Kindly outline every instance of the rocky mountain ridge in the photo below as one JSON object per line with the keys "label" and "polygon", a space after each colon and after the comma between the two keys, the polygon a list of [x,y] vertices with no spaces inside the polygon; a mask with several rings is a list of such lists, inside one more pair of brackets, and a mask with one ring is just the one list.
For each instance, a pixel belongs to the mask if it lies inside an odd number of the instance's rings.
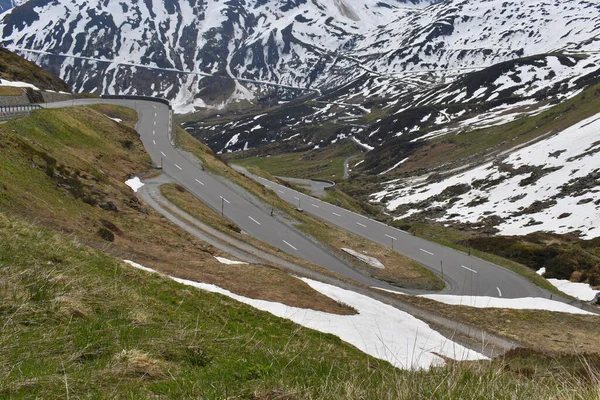
{"label": "rocky mountain ridge", "polygon": [[[476,2],[468,0],[428,1],[369,0],[357,5],[344,0],[275,2],[260,0],[233,0],[225,3],[214,0],[155,0],[129,3],[113,0],[81,3],[74,0],[31,0],[1,16],[2,46],[89,58],[75,59],[28,53],[27,57],[52,70],[80,91],[158,95],[174,100],[183,112],[193,111],[193,106],[225,107],[233,102],[250,101],[266,96],[287,100],[304,93],[261,83],[322,90],[348,84],[363,76],[394,82],[404,89],[442,83],[468,71],[479,69],[516,58],[558,51],[594,52],[598,46],[592,39],[600,32],[600,4],[586,0],[571,0],[559,2],[521,0]],[[255,83],[218,79],[224,77],[249,79]],[[139,65],[151,66],[159,70],[143,70]],[[565,26],[568,30],[557,33],[556,26]],[[110,63],[100,63],[91,59],[106,60]]]}

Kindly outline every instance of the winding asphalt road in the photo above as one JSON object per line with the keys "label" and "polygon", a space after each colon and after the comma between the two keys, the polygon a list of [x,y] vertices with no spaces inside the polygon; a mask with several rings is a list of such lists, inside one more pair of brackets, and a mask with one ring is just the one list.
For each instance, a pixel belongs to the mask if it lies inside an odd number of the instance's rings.
{"label": "winding asphalt road", "polygon": [[339,227],[347,231],[384,246],[389,247],[411,258],[443,276],[446,281],[450,286],[450,293],[454,294],[512,298],[533,297],[547,297],[541,289],[516,273],[494,264],[427,240],[412,235],[406,232],[386,225],[382,223],[288,188],[258,176],[247,174],[254,179],[273,190],[283,199],[295,206],[299,205],[305,212]]}
{"label": "winding asphalt road", "polygon": [[295,229],[271,216],[268,212],[258,207],[216,178],[183,156],[170,142],[171,111],[165,104],[142,100],[85,99],[72,101],[50,103],[45,107],[60,108],[80,105],[101,104],[109,104],[120,105],[136,109],[139,116],[137,128],[143,143],[155,165],[162,165],[163,171],[195,196],[218,212],[223,211],[224,216],[232,221],[248,234],[275,247],[311,263],[321,266],[355,281],[371,286],[397,291],[398,288],[363,274],[351,268],[343,261],[332,254],[320,245],[310,240]]}
{"label": "winding asphalt road", "polygon": [[[320,245],[312,241],[291,227],[277,220],[217,179],[183,156],[170,142],[171,111],[165,104],[144,100],[125,100],[85,99],[72,101],[49,103],[46,107],[56,108],[103,103],[120,105],[136,109],[139,116],[137,129],[154,165],[163,165],[163,171],[186,188],[198,198],[216,210],[221,211],[245,232],[286,252],[345,276],[350,279],[371,286],[395,291],[396,287],[362,274],[351,268]],[[453,294],[515,298],[520,297],[546,297],[540,288],[511,271],[446,247],[424,240],[383,224],[261,178],[254,178],[273,190],[282,198],[295,206],[300,202],[305,211],[317,217],[381,245],[391,247],[438,273],[442,274],[451,287],[446,292]]]}

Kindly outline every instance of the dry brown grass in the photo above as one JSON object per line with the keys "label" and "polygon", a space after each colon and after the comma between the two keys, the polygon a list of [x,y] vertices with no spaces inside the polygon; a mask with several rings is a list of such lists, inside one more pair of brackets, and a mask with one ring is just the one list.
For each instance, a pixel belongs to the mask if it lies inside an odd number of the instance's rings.
{"label": "dry brown grass", "polygon": [[111,118],[121,119],[123,124],[132,128],[134,128],[138,120],[137,114],[135,110],[125,107],[106,104],[97,104],[89,106],[89,107]]}
{"label": "dry brown grass", "polygon": [[289,306],[308,309],[341,315],[356,315],[356,310],[335,301],[328,297],[317,292],[301,280],[273,267],[252,264],[244,265],[231,265],[223,264],[211,265],[201,262],[188,261],[187,263],[175,266],[165,263],[153,263],[153,267],[163,273],[192,281],[210,283],[245,297],[281,303]]}
{"label": "dry brown grass", "polygon": [[135,349],[124,350],[114,356],[113,362],[109,369],[109,373],[127,377],[136,377],[149,380],[154,379],[165,379],[169,374],[169,368],[174,368],[163,361],[152,357],[148,354]]}
{"label": "dry brown grass", "polygon": [[17,87],[5,86],[0,86],[0,96],[19,96],[23,93],[23,89]]}
{"label": "dry brown grass", "polygon": [[407,288],[430,289],[441,290],[444,284],[437,276],[416,262],[389,248],[385,248],[363,238],[343,230],[334,228],[330,230],[324,229],[307,229],[307,232],[328,244],[335,249],[348,248],[377,259],[384,265],[385,269],[376,268],[358,260],[345,252],[339,252],[344,259],[377,278],[391,283],[397,286]]}
{"label": "dry brown grass", "polygon": [[445,316],[457,321],[473,325],[508,338],[536,351],[555,353],[600,353],[600,347],[598,343],[598,332],[600,332],[600,317],[562,313],[538,310],[490,309],[483,309],[464,306],[449,305],[424,298],[399,295],[393,295],[408,303],[416,305],[422,308]]}

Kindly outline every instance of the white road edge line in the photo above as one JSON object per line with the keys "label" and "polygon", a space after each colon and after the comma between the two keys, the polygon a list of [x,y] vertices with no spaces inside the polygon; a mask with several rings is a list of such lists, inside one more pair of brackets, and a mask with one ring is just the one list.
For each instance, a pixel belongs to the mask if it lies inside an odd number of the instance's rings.
{"label": "white road edge line", "polygon": [[200,181],[197,179],[195,179],[196,182],[204,186],[204,183]]}
{"label": "white road edge line", "polygon": [[433,255],[434,255],[434,254],[428,251],[421,248],[420,251],[421,251],[428,254]]}
{"label": "white road edge line", "polygon": [[499,287],[497,287],[497,290],[500,297],[502,297],[502,295],[501,291]]}
{"label": "white road edge line", "polygon": [[161,151],[161,155],[165,157],[166,157],[166,154],[165,153]]}
{"label": "white road edge line", "polygon": [[249,219],[250,219],[254,222],[259,225],[261,225],[259,222],[250,216],[249,215]]}
{"label": "white road edge line", "polygon": [[297,251],[297,248],[292,245],[285,240],[283,240],[284,243],[296,251]]}
{"label": "white road edge line", "polygon": [[219,197],[224,201],[229,204],[231,204],[229,201],[222,196]]}
{"label": "white road edge line", "polygon": [[394,237],[389,235],[385,234],[385,236],[393,240],[397,240],[398,239]]}
{"label": "white road edge line", "polygon": [[461,267],[472,272],[477,274],[478,272],[470,268],[463,265],[461,265]]}
{"label": "white road edge line", "polygon": [[182,168],[176,164],[174,164],[176,168],[178,168],[181,172]]}
{"label": "white road edge line", "polygon": [[341,215],[334,212],[333,211],[333,215],[338,216],[336,217],[341,217]]}
{"label": "white road edge line", "polygon": [[362,224],[358,222],[356,222],[356,224],[362,227],[365,227],[366,229],[366,225]]}

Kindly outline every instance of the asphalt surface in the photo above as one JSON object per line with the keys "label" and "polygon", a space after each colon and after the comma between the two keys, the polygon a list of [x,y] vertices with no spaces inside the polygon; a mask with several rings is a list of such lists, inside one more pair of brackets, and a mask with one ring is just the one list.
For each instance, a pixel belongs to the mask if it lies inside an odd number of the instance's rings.
{"label": "asphalt surface", "polygon": [[[171,112],[165,104],[141,100],[120,100],[86,99],[49,104],[45,107],[57,108],[101,103],[121,105],[136,109],[139,116],[138,131],[145,147],[155,165],[163,165],[163,171],[201,200],[235,223],[245,232],[284,251],[366,285],[391,290],[398,288],[360,273],[347,265],[320,245],[312,241],[288,225],[281,222],[193,163],[183,156],[170,142]],[[282,198],[297,207],[299,201],[301,207],[308,213],[355,234],[361,236],[381,245],[391,247],[441,275],[450,286],[446,293],[511,298],[526,297],[546,297],[541,289],[513,272],[493,264],[412,235],[258,177],[254,178],[273,190]]]}
{"label": "asphalt surface", "polygon": [[494,264],[427,240],[412,235],[404,231],[391,227],[379,222],[293,190],[260,177],[248,174],[254,179],[276,192],[280,197],[296,207],[300,206],[305,212],[339,227],[347,231],[370,240],[383,246],[389,247],[407,256],[443,276],[450,287],[449,293],[454,294],[512,298],[533,297],[547,297],[543,290],[514,272]]}
{"label": "asphalt surface", "polygon": [[154,164],[158,166],[162,165],[164,172],[198,198],[218,212],[223,211],[223,215],[233,222],[248,234],[273,246],[313,264],[319,265],[348,278],[366,285],[391,290],[398,290],[398,288],[358,272],[317,243],[313,242],[295,229],[271,216],[270,213],[256,206],[209,173],[204,171],[195,163],[188,160],[171,144],[169,130],[171,114],[168,107],[160,103],[141,100],[122,100],[87,99],[63,102],[50,103],[45,107],[60,108],[80,105],[101,104],[121,105],[136,109],[140,118],[137,127],[142,141]]}

